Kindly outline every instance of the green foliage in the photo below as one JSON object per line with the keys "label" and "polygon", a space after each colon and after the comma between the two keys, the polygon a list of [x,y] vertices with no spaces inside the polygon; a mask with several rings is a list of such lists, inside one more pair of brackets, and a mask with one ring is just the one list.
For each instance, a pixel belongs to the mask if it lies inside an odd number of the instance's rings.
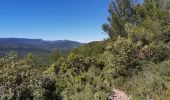
{"label": "green foliage", "polygon": [[122,75],[126,76],[133,72],[133,70],[137,70],[139,65],[140,65],[140,60],[136,58],[136,52],[141,49],[141,44],[139,41],[137,44],[132,42],[128,39],[122,38],[118,38],[115,42],[110,44],[109,47],[110,51],[112,54],[113,55],[112,62],[116,72],[115,75]]}
{"label": "green foliage", "polygon": [[110,39],[106,41],[89,43],[73,50],[68,56],[64,58],[60,55],[59,51],[55,50],[51,55],[51,65],[43,64],[49,60],[41,60],[36,56],[30,53],[25,59],[20,59],[15,53],[11,53],[4,57],[0,57],[0,94],[4,100],[8,99],[25,100],[25,99],[32,100],[81,100],[105,100],[110,94],[113,88],[116,88],[122,90],[131,96],[135,100],[169,100],[170,98],[169,91],[170,93],[170,66],[169,51],[170,41],[169,37],[170,27],[169,7],[161,0],[145,0],[143,4],[136,4],[128,0],[116,0],[112,2],[109,8],[110,15],[108,19],[109,23],[103,26],[104,31],[108,33]]}
{"label": "green foliage", "polygon": [[90,57],[96,57],[102,54],[103,53],[104,53],[106,45],[106,41],[102,41],[98,42],[91,42],[87,44],[85,44],[79,47],[72,50],[71,52],[77,55],[79,55],[87,57],[87,56]]}
{"label": "green foliage", "polygon": [[27,55],[26,59],[26,63],[29,65],[31,65],[31,67],[36,67],[38,63],[37,64],[37,60],[36,57],[32,54],[31,53]]}
{"label": "green foliage", "polygon": [[42,83],[42,87],[44,91],[43,96],[44,100],[60,100],[60,95],[59,97],[56,93],[57,86],[56,88],[56,82],[54,78],[50,77],[47,77],[43,79]]}
{"label": "green foliage", "polygon": [[169,73],[169,61],[166,61],[159,64],[149,63],[142,66],[143,67],[143,71],[140,72],[140,73],[133,75],[134,76],[126,80],[122,87],[125,89],[127,89],[128,92],[133,95],[133,98],[139,100],[150,99],[161,100],[159,99],[168,100],[169,95],[167,94],[169,83],[166,79],[164,75],[161,74],[165,72],[165,70],[167,70],[166,72]]}
{"label": "green foliage", "polygon": [[51,54],[50,58],[52,63],[57,61],[61,56],[60,52],[58,51],[60,50],[54,49]]}
{"label": "green foliage", "polygon": [[93,66],[94,66],[101,69],[104,67],[104,63],[101,62],[103,61],[97,61],[95,58],[91,57],[85,57],[76,55],[72,53],[67,57],[67,59],[66,60],[62,59],[59,60],[56,66],[55,70],[56,74],[60,72],[59,71],[62,73],[67,74],[68,70],[67,72],[68,69],[70,74],[71,72],[71,74],[76,76],[77,75],[78,75],[83,72],[87,72],[90,67]]}
{"label": "green foliage", "polygon": [[[80,99],[85,96],[90,97],[86,99],[104,98],[102,99],[106,98],[107,95],[105,94],[106,92],[105,90],[101,91],[100,90],[101,88],[105,88],[103,86],[103,81],[102,74],[101,72],[104,67],[104,62],[103,62],[100,60],[96,60],[95,58],[91,57],[85,57],[76,55],[72,53],[67,57],[67,59],[60,58],[57,63],[53,64],[47,71],[48,72],[52,71],[52,75],[55,75],[57,83],[56,83],[58,87],[57,91],[62,94],[64,99]],[[95,96],[92,95],[94,95],[93,92],[95,93]],[[104,94],[99,94],[102,93]],[[86,93],[87,92],[89,93]]]}
{"label": "green foliage", "polygon": [[[111,40],[107,48],[108,51],[103,54],[102,56],[105,63],[104,74],[106,81],[113,84],[118,88],[125,90],[131,94],[133,98],[139,100],[150,99],[154,98],[157,100],[163,98],[163,94],[166,90],[166,82],[158,73],[163,71],[158,69],[162,66],[156,65],[169,58],[169,52],[166,42],[168,39],[163,37],[168,35],[170,29],[168,24],[169,20],[169,13],[166,8],[162,8],[160,1],[162,0],[145,0],[145,3],[142,5],[137,5],[132,7],[133,10],[131,19],[127,21],[123,20],[122,29],[127,33],[126,36],[121,35],[122,32],[119,31],[120,34],[115,35],[119,29],[115,27],[117,23],[113,22],[116,15],[115,12],[116,12],[115,8],[115,4],[114,2],[112,8],[111,16],[112,19],[109,25],[103,30],[108,33]],[[133,18],[138,22],[131,22]],[[147,63],[152,63],[155,65],[147,65]],[[121,20],[121,17],[117,17],[117,20]],[[160,66],[155,68],[150,66]],[[125,2],[122,0],[122,2],[127,3]]]}
{"label": "green foliage", "polygon": [[133,0],[115,0],[113,1],[112,1],[109,7],[109,10],[108,10],[110,14],[110,16],[108,18],[108,23],[107,23],[103,25],[103,29],[107,34],[108,32],[108,36],[112,39],[113,39],[113,40],[117,38],[117,36],[119,36],[126,37],[127,35],[127,31],[126,33],[125,27],[124,25],[131,20],[133,16],[132,13],[133,15],[132,10],[132,5],[131,1]]}
{"label": "green foliage", "polygon": [[13,97],[10,99],[14,99],[17,100],[15,99],[20,100],[27,100],[25,99],[29,100],[33,100],[33,96],[32,95],[31,90],[24,86],[26,85],[24,84],[25,85],[17,86],[13,92],[14,92]]}
{"label": "green foliage", "polygon": [[33,55],[28,56],[28,58],[26,59],[19,59],[15,53],[11,53],[4,57],[0,58],[0,88],[2,92],[0,92],[1,97],[2,95],[2,100],[7,100],[11,99],[18,100],[28,100],[39,99],[43,99],[43,95],[45,91],[43,91],[42,84],[45,81],[42,81],[43,78],[42,73],[43,75],[41,67],[39,68],[36,64],[36,67],[32,65],[34,64],[34,63],[32,59]]}

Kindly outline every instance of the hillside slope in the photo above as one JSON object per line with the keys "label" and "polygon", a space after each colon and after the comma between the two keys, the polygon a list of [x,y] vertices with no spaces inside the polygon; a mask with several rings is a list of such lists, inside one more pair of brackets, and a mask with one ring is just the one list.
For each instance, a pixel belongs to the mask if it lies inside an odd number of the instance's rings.
{"label": "hillside slope", "polygon": [[47,53],[51,52],[51,50],[56,48],[57,49],[61,51],[66,51],[77,47],[82,45],[82,43],[74,41],[66,40],[49,41],[47,41],[40,39],[34,39],[18,38],[0,38],[0,55],[3,55],[9,52],[14,51],[20,54],[26,54],[31,52],[36,53]]}

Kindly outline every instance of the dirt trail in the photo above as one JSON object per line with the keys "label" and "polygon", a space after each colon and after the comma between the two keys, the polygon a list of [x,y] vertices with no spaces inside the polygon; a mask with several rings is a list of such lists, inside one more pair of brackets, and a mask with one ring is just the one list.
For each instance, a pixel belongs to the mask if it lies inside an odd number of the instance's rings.
{"label": "dirt trail", "polygon": [[113,89],[111,96],[108,97],[108,100],[131,100],[131,97],[130,97],[124,93],[124,92],[117,89]]}

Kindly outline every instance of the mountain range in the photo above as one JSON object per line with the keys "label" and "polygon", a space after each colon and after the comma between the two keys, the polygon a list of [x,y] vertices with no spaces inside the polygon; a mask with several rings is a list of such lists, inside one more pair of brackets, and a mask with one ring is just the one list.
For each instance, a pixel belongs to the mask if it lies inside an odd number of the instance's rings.
{"label": "mountain range", "polygon": [[67,51],[80,46],[84,44],[79,42],[67,40],[62,40],[50,41],[39,39],[35,39],[19,38],[0,38],[0,55],[3,55],[7,53],[12,51],[16,52],[20,54],[35,53],[50,53],[52,49],[57,49],[61,51]]}

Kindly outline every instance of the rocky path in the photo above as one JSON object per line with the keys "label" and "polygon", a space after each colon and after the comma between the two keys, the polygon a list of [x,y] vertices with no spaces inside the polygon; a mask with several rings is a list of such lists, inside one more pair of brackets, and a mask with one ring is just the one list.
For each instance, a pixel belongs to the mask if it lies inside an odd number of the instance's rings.
{"label": "rocky path", "polygon": [[111,95],[111,96],[108,97],[108,100],[131,100],[129,96],[124,93],[124,92],[117,89],[113,89],[113,91]]}

